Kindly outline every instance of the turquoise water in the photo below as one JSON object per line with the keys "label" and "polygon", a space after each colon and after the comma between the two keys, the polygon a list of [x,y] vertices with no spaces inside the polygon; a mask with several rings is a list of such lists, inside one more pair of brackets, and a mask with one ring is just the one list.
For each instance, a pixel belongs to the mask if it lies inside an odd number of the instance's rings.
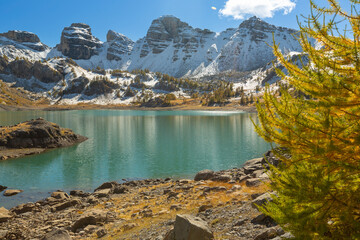
{"label": "turquoise water", "polygon": [[0,205],[11,206],[19,202],[24,202],[37,199],[41,196],[47,196],[48,192],[58,189],[68,190],[75,189],[92,190],[105,181],[118,181],[122,179],[170,177],[192,177],[198,171],[204,169],[218,170],[241,166],[246,160],[257,157],[261,157],[270,147],[255,133],[250,117],[256,119],[256,114],[237,112],[181,111],[142,111],[100,110],[87,110],[85,111],[66,111],[46,112],[42,111],[0,112],[0,125],[11,125],[23,121],[41,117],[58,124],[63,127],[70,128],[76,132],[89,138],[86,142],[67,148],[52,150],[39,155],[4,161],[0,161],[0,184],[12,188],[21,189],[25,192],[14,198],[8,198],[0,197]]}

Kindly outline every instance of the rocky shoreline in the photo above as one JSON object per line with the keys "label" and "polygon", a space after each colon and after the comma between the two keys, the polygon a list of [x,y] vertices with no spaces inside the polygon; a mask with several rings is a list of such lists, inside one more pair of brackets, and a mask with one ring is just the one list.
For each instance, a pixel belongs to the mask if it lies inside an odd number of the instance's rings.
{"label": "rocky shoreline", "polygon": [[0,160],[5,160],[10,158],[14,158],[41,153],[48,149],[64,147],[70,146],[87,140],[86,137],[76,134],[70,129],[61,128],[59,125],[47,121],[41,118],[39,118],[34,120],[28,121],[12,126],[4,127],[0,126]]}
{"label": "rocky shoreline", "polygon": [[180,239],[186,232],[198,237],[189,239],[278,239],[289,237],[273,220],[258,211],[257,206],[262,204],[271,199],[269,188],[263,183],[269,180],[265,171],[268,163],[277,165],[278,161],[269,151],[264,158],[258,158],[246,162],[242,168],[237,168],[215,172],[208,170],[200,171],[193,180],[187,179],[149,179],[125,182],[120,184],[115,182],[105,182],[91,193],[75,190],[69,192],[57,191],[52,193],[50,197],[33,203],[21,204],[9,210],[0,207],[0,239],[93,239],[97,238],[106,239]]}

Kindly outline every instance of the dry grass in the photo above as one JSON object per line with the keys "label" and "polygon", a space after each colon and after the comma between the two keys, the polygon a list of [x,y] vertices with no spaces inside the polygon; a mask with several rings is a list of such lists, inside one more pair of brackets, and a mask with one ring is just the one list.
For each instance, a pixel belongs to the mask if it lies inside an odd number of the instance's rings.
{"label": "dry grass", "polygon": [[[116,222],[105,225],[109,234],[103,239],[129,239],[134,237],[138,233],[147,229],[154,229],[161,228],[162,224],[170,220],[174,220],[177,214],[196,214],[201,206],[206,205],[210,205],[214,208],[221,206],[233,206],[238,204],[242,201],[250,200],[250,194],[261,192],[266,192],[269,188],[264,184],[251,188],[247,187],[243,184],[239,184],[243,189],[230,192],[228,190],[232,189],[233,184],[209,181],[205,181],[203,185],[197,185],[193,188],[187,191],[181,190],[174,190],[176,186],[172,183],[167,183],[149,187],[143,187],[133,192],[115,197],[110,200],[115,206],[109,209],[116,212],[118,217]],[[168,194],[156,194],[156,197],[149,196],[144,198],[144,192],[149,193],[158,191],[161,189],[170,189],[178,194],[178,198],[174,198],[168,199]],[[211,191],[204,195],[202,190],[206,187],[225,187],[227,191]],[[152,216],[143,216],[144,210],[152,210]],[[106,204],[101,204],[96,207],[104,210]],[[181,205],[180,209],[169,209],[175,205]],[[215,233],[215,236],[220,237],[225,233]],[[225,221],[220,219],[216,221]],[[231,222],[231,219],[226,220]]]}
{"label": "dry grass", "polygon": [[27,91],[20,88],[17,88],[9,87],[9,85],[0,80],[0,104],[4,105],[15,106],[20,106],[27,107],[39,105],[45,105],[49,104],[49,101],[45,99],[32,100],[29,96],[31,93]]}

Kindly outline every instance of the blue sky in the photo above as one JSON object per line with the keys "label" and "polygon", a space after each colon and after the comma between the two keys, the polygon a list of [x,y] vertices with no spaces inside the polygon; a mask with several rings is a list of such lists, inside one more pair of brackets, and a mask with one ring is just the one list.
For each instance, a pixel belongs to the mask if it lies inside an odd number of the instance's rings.
{"label": "blue sky", "polygon": [[174,15],[194,27],[205,28],[218,32],[230,27],[237,27],[245,19],[256,14],[271,24],[293,28],[297,28],[296,16],[301,14],[309,15],[309,0],[100,0],[28,0],[0,0],[0,32],[6,32],[10,30],[24,30],[36,33],[45,44],[53,46],[60,42],[61,31],[67,26],[74,22],[82,22],[91,25],[93,35],[105,42],[106,34],[109,29],[122,33],[134,40],[137,40],[145,35],[153,19],[163,15]]}

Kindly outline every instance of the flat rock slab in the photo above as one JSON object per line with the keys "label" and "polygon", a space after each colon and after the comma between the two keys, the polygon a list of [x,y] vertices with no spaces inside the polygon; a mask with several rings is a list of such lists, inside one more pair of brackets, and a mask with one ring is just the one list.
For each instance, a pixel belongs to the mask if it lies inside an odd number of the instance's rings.
{"label": "flat rock slab", "polygon": [[18,194],[24,191],[22,190],[16,190],[8,189],[10,190],[6,190],[3,194],[3,195],[8,197],[9,196],[13,196]]}

